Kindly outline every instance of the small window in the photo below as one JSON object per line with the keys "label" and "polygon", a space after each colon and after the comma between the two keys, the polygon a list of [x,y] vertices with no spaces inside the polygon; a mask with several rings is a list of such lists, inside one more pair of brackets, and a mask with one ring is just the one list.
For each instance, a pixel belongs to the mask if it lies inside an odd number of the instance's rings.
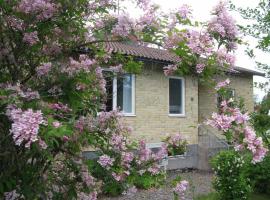
{"label": "small window", "polygon": [[181,78],[169,78],[169,114],[172,115],[184,115],[184,80]]}
{"label": "small window", "polygon": [[106,107],[106,111],[110,111],[119,108],[124,113],[122,114],[133,115],[135,114],[135,105],[134,107],[135,101],[135,76],[131,74],[126,74],[116,77],[112,72],[108,71],[104,71],[104,75],[106,82],[106,88],[107,98]]}
{"label": "small window", "polygon": [[120,107],[124,114],[125,113],[133,113],[132,103],[133,93],[133,77],[131,74],[127,74],[117,79],[117,107]]}
{"label": "small window", "polygon": [[225,96],[222,96],[218,95],[217,100],[217,106],[220,111],[222,101],[226,100],[227,101],[232,98],[233,99],[235,99],[235,89],[230,88],[228,89],[227,90]]}

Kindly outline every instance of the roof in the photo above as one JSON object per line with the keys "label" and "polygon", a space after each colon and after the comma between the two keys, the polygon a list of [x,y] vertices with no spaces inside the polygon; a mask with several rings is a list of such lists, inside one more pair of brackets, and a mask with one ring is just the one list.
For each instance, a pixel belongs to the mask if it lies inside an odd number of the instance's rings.
{"label": "roof", "polygon": [[180,61],[179,57],[172,53],[166,50],[154,48],[149,47],[133,43],[134,44],[129,44],[121,42],[106,42],[105,45],[105,49],[108,50],[112,50],[112,52],[135,56],[138,57],[156,60],[174,63]]}
{"label": "roof", "polygon": [[[175,63],[180,61],[179,57],[173,53],[163,49],[154,48],[141,45],[135,43],[131,44],[126,43],[122,42],[106,42],[105,45],[105,49],[109,51],[110,50],[114,53],[118,53],[126,55],[129,55],[141,58],[149,59],[169,63]],[[260,76],[265,76],[265,74],[261,72],[255,70],[243,68],[244,67],[234,67],[237,73],[238,72],[246,74],[250,74]]]}

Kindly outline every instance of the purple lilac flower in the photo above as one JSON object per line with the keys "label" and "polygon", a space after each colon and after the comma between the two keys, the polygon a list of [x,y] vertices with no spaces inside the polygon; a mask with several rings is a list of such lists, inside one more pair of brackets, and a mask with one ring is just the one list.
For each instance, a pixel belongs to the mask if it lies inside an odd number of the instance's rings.
{"label": "purple lilac flower", "polygon": [[43,20],[51,18],[57,11],[58,7],[59,6],[55,4],[50,0],[21,0],[18,5],[17,8],[18,11],[27,14],[37,14],[37,19],[39,20]]}
{"label": "purple lilac flower", "polygon": [[171,75],[177,70],[178,66],[176,65],[169,65],[165,67],[164,68],[164,73],[166,76],[170,76]]}
{"label": "purple lilac flower", "polygon": [[218,82],[218,83],[215,88],[216,90],[220,90],[220,89],[225,87],[229,85],[230,83],[230,79],[226,79],[225,81]]}
{"label": "purple lilac flower", "polygon": [[109,158],[111,157],[107,155],[104,155],[100,156],[98,161],[97,162],[103,167],[108,169],[113,165],[114,159],[115,158]]}
{"label": "purple lilac flower", "polygon": [[188,181],[184,180],[182,181],[180,181],[173,190],[180,198],[182,200],[183,198],[183,200],[185,199],[185,195],[189,185]]}
{"label": "purple lilac flower", "polygon": [[205,64],[201,63],[198,63],[196,66],[196,70],[198,74],[202,73],[205,67]]}
{"label": "purple lilac flower", "polygon": [[[15,109],[10,111],[10,117],[12,121],[13,121],[12,126],[10,131],[14,140],[16,145],[20,146],[23,142],[26,142],[25,145],[26,148],[30,148],[31,143],[35,142],[39,140],[38,136],[39,126],[43,124],[44,124],[43,116],[42,115],[41,111],[37,111],[35,112],[31,109],[25,110],[27,111],[23,111],[20,109]],[[45,144],[41,145],[44,146],[44,145]]]}
{"label": "purple lilac flower", "polygon": [[27,43],[31,46],[34,45],[39,42],[38,34],[37,31],[33,31],[35,32],[30,32],[24,33],[23,40],[23,41]]}
{"label": "purple lilac flower", "polygon": [[52,66],[51,62],[47,62],[49,63],[44,63],[39,66],[36,71],[37,71],[37,75],[40,77],[46,75],[50,72]]}

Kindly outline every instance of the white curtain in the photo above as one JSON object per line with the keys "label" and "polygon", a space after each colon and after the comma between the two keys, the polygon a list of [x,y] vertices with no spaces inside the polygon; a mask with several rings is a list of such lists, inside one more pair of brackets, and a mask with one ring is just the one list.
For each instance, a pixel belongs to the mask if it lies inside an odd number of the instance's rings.
{"label": "white curtain", "polygon": [[123,112],[128,113],[132,113],[132,75],[130,74],[128,74],[124,76],[123,85]]}

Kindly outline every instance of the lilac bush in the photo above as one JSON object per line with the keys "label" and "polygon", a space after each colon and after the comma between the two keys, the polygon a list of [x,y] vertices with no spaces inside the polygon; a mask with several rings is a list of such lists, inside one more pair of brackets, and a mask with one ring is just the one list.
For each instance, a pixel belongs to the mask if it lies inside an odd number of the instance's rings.
{"label": "lilac bush", "polygon": [[[207,120],[207,124],[222,131],[225,136],[229,142],[234,144],[235,151],[241,151],[246,150],[250,151],[253,157],[252,162],[254,163],[261,162],[265,156],[268,150],[269,149],[265,148],[263,143],[262,138],[257,136],[254,130],[249,124],[250,117],[248,113],[243,111],[232,98],[228,99],[225,98],[221,103],[220,113],[213,113],[211,118]],[[230,82],[228,78],[227,80],[218,83],[216,87],[215,87],[219,95],[224,96],[228,93],[228,87]]]}
{"label": "lilac bush", "polygon": [[165,138],[164,143],[167,145],[168,153],[169,156],[182,155],[186,152],[187,144],[187,140],[183,138],[183,136],[181,134],[177,133],[178,134],[171,135]]}
{"label": "lilac bush", "polygon": [[[116,195],[134,189],[133,187],[150,188],[163,182],[164,175],[159,163],[166,154],[166,145],[157,153],[150,152],[143,140],[137,145],[129,141],[130,128],[122,123],[120,113],[116,111],[102,112],[106,99],[106,85],[101,66],[110,68],[116,73],[137,73],[142,66],[142,62],[137,62],[132,58],[113,54],[111,50],[105,51],[103,43],[107,41],[125,41],[134,38],[143,44],[153,43],[174,52],[179,58],[179,62],[165,68],[165,74],[170,75],[176,72],[184,74],[194,74],[201,79],[209,80],[214,73],[219,71],[216,64],[230,69],[234,63],[232,52],[237,41],[237,31],[233,21],[222,2],[213,13],[214,17],[201,32],[196,31],[197,23],[191,21],[191,8],[185,5],[165,16],[150,0],[139,0],[133,1],[138,8],[142,10],[142,15],[136,18],[125,13],[113,14],[118,4],[118,0],[107,0],[103,1],[89,0],[72,1],[66,0],[17,0],[15,1],[0,1],[0,24],[1,28],[0,61],[1,67],[0,72],[0,154],[2,162],[0,168],[0,197],[10,198],[41,199],[96,199],[100,192]],[[260,139],[254,138],[252,130],[246,128],[246,145],[254,152],[255,160],[260,160],[264,150],[261,146]],[[90,146],[100,153],[97,160],[86,161],[81,155],[82,148]],[[179,25],[196,27],[179,30]],[[213,51],[217,45],[219,50]]]}

